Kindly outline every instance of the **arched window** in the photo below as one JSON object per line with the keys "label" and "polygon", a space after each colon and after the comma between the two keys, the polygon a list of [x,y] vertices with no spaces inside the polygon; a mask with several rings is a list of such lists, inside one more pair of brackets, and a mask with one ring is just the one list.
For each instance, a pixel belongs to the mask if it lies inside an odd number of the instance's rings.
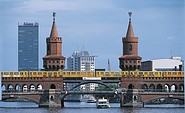
{"label": "arched window", "polygon": [[16,92],[20,92],[21,91],[21,87],[18,83],[15,87]]}
{"label": "arched window", "polygon": [[154,84],[151,84],[149,87],[150,92],[154,92],[155,91],[155,87]]}
{"label": "arched window", "polygon": [[148,86],[145,84],[143,84],[142,87],[143,90],[144,88],[144,91],[148,91]]}
{"label": "arched window", "polygon": [[170,90],[170,88],[168,84],[165,84],[164,89],[165,87],[164,91],[166,92],[169,92]]}
{"label": "arched window", "polygon": [[128,87],[128,89],[133,89],[133,85],[131,83]]}
{"label": "arched window", "polygon": [[130,43],[129,47],[129,51],[132,51],[132,45]]}
{"label": "arched window", "polygon": [[179,86],[179,92],[184,92],[184,86],[185,85],[181,84]]}
{"label": "arched window", "polygon": [[51,84],[50,89],[55,89],[57,87],[53,84]]}
{"label": "arched window", "polygon": [[158,92],[162,92],[162,86],[163,85],[159,84],[158,83],[156,91]]}

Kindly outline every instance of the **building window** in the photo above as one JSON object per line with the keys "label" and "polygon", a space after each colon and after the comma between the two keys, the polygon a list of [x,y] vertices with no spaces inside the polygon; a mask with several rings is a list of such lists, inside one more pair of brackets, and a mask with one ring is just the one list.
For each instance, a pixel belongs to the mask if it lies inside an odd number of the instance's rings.
{"label": "building window", "polygon": [[132,51],[132,45],[130,43],[129,47],[129,51]]}

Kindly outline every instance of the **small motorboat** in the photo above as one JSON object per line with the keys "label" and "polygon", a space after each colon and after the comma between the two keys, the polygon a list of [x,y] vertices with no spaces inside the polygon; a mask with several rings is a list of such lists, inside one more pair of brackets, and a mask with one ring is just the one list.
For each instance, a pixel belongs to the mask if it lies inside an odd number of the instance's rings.
{"label": "small motorboat", "polygon": [[87,102],[88,103],[96,103],[96,99],[92,97],[88,99]]}
{"label": "small motorboat", "polygon": [[97,104],[96,102],[96,107],[99,108],[110,108],[110,105],[108,100],[103,98],[104,99],[98,99]]}

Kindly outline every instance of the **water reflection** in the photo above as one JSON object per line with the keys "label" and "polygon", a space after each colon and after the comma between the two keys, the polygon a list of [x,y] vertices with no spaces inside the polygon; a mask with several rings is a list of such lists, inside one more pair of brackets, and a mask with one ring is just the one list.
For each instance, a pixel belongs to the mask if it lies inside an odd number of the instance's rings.
{"label": "water reflection", "polygon": [[0,112],[2,113],[6,112],[11,113],[19,112],[28,113],[159,113],[183,113],[185,112],[184,105],[165,104],[163,105],[145,105],[145,108],[120,108],[120,104],[118,103],[109,103],[111,104],[111,108],[107,109],[97,109],[95,103],[77,102],[65,102],[65,107],[63,108],[38,108],[38,105],[34,103],[28,102],[0,102]]}

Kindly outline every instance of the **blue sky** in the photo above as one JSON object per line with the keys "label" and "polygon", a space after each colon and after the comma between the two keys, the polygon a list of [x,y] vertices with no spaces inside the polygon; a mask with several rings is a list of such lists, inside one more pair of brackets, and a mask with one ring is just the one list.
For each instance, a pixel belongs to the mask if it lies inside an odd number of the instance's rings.
{"label": "blue sky", "polygon": [[111,67],[112,70],[119,70],[119,62],[118,58],[122,55],[122,39],[126,34],[128,23],[128,13],[129,11],[133,12],[132,19],[132,23],[134,30],[135,36],[139,38],[139,55],[143,57],[143,61],[152,59],[163,58],[168,58],[172,56],[179,56],[183,57],[184,49],[185,33],[184,29],[185,23],[185,5],[184,0],[1,0],[0,3],[0,71],[16,71],[18,63],[18,35],[18,23],[29,22],[39,22],[39,67],[42,68],[42,57],[46,55],[46,42],[45,40],[50,34],[52,22],[52,12],[56,12],[56,21],[58,33],[63,39],[63,55],[68,58],[74,51],[79,50],[84,46],[85,50],[89,51],[91,55],[97,55],[96,62],[96,68],[103,68],[107,69],[107,60],[110,59]]}

